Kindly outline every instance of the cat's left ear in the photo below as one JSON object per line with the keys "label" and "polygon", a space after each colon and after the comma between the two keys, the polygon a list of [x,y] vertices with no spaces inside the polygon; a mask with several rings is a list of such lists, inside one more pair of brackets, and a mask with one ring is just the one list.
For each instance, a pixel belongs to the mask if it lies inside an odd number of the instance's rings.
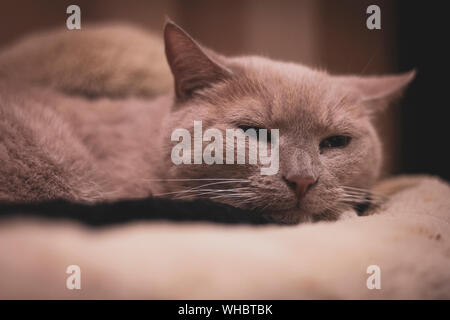
{"label": "cat's left ear", "polygon": [[357,91],[360,95],[361,101],[369,106],[374,111],[383,109],[396,99],[400,97],[407,86],[415,77],[416,71],[412,69],[412,71],[396,75],[376,76],[368,76],[364,77],[356,76],[339,76],[335,79],[343,86]]}
{"label": "cat's left ear", "polygon": [[164,30],[164,37],[166,56],[175,81],[175,91],[177,99],[184,100],[192,96],[196,91],[209,86],[216,82],[223,81],[231,76],[231,71],[219,63],[217,60],[218,55],[213,52],[202,47],[182,29],[170,20],[167,19]]}

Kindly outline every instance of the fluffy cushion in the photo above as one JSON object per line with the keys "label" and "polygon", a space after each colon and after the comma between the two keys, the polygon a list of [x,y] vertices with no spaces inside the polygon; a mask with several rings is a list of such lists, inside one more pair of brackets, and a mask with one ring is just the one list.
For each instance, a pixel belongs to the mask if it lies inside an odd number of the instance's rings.
{"label": "fluffy cushion", "polygon": [[[267,299],[330,298],[346,299],[351,298],[450,298],[450,186],[446,183],[434,177],[403,176],[385,180],[375,187],[376,192],[390,194],[390,200],[370,216],[352,218],[331,223],[306,224],[290,227],[227,227],[218,225],[196,224],[143,223],[110,228],[98,231],[74,224],[32,220],[9,220],[0,222],[0,298],[181,298],[186,299],[231,298]],[[75,264],[81,268],[81,290],[66,290],[66,267]],[[378,265],[381,270],[381,289],[369,290],[366,285],[369,265]]]}

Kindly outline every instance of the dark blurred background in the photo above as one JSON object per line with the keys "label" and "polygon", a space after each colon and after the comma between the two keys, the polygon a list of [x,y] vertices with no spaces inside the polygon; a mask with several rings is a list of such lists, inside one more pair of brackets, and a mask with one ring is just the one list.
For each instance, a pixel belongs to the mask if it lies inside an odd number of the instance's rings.
{"label": "dark blurred background", "polygon": [[[418,76],[399,104],[389,110],[378,119],[377,126],[384,142],[386,158],[385,173],[432,173],[450,180],[448,143],[449,135],[446,113],[448,107],[446,87],[449,74],[445,74],[448,59],[443,50],[449,37],[444,8],[424,1],[306,0],[289,1],[261,0],[170,0],[164,1],[124,0],[80,0],[76,1],[54,0],[18,0],[14,1],[2,1],[1,11],[0,46],[6,45],[13,40],[28,33],[51,27],[65,28],[67,5],[76,4],[81,7],[82,26],[87,23],[113,21],[129,22],[161,32],[166,14],[202,43],[224,54],[254,53],[266,55],[276,59],[296,61],[312,66],[326,69],[333,73],[377,74],[406,71],[417,67]],[[381,9],[381,30],[367,30],[366,25],[366,7],[376,3]]]}

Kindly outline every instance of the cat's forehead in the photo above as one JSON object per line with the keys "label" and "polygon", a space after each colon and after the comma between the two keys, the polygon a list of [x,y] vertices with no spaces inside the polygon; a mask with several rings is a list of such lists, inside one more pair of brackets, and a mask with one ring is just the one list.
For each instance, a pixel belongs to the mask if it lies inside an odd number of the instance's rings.
{"label": "cat's forehead", "polygon": [[245,92],[248,98],[253,99],[253,108],[262,108],[273,123],[294,122],[309,122],[320,126],[337,125],[341,122],[347,122],[360,117],[362,113],[357,104],[357,96],[334,81],[333,77],[325,72],[316,70],[294,63],[279,62],[259,57],[247,57],[234,60],[241,75],[237,85],[246,88]]}

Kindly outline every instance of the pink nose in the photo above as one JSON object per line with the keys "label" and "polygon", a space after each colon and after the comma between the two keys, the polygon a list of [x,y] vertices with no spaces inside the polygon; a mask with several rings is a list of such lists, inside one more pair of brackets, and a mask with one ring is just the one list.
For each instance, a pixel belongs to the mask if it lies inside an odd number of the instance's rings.
{"label": "pink nose", "polygon": [[291,175],[286,177],[285,178],[285,179],[288,185],[294,190],[297,197],[299,199],[303,198],[307,192],[316,181],[316,179],[311,176]]}

